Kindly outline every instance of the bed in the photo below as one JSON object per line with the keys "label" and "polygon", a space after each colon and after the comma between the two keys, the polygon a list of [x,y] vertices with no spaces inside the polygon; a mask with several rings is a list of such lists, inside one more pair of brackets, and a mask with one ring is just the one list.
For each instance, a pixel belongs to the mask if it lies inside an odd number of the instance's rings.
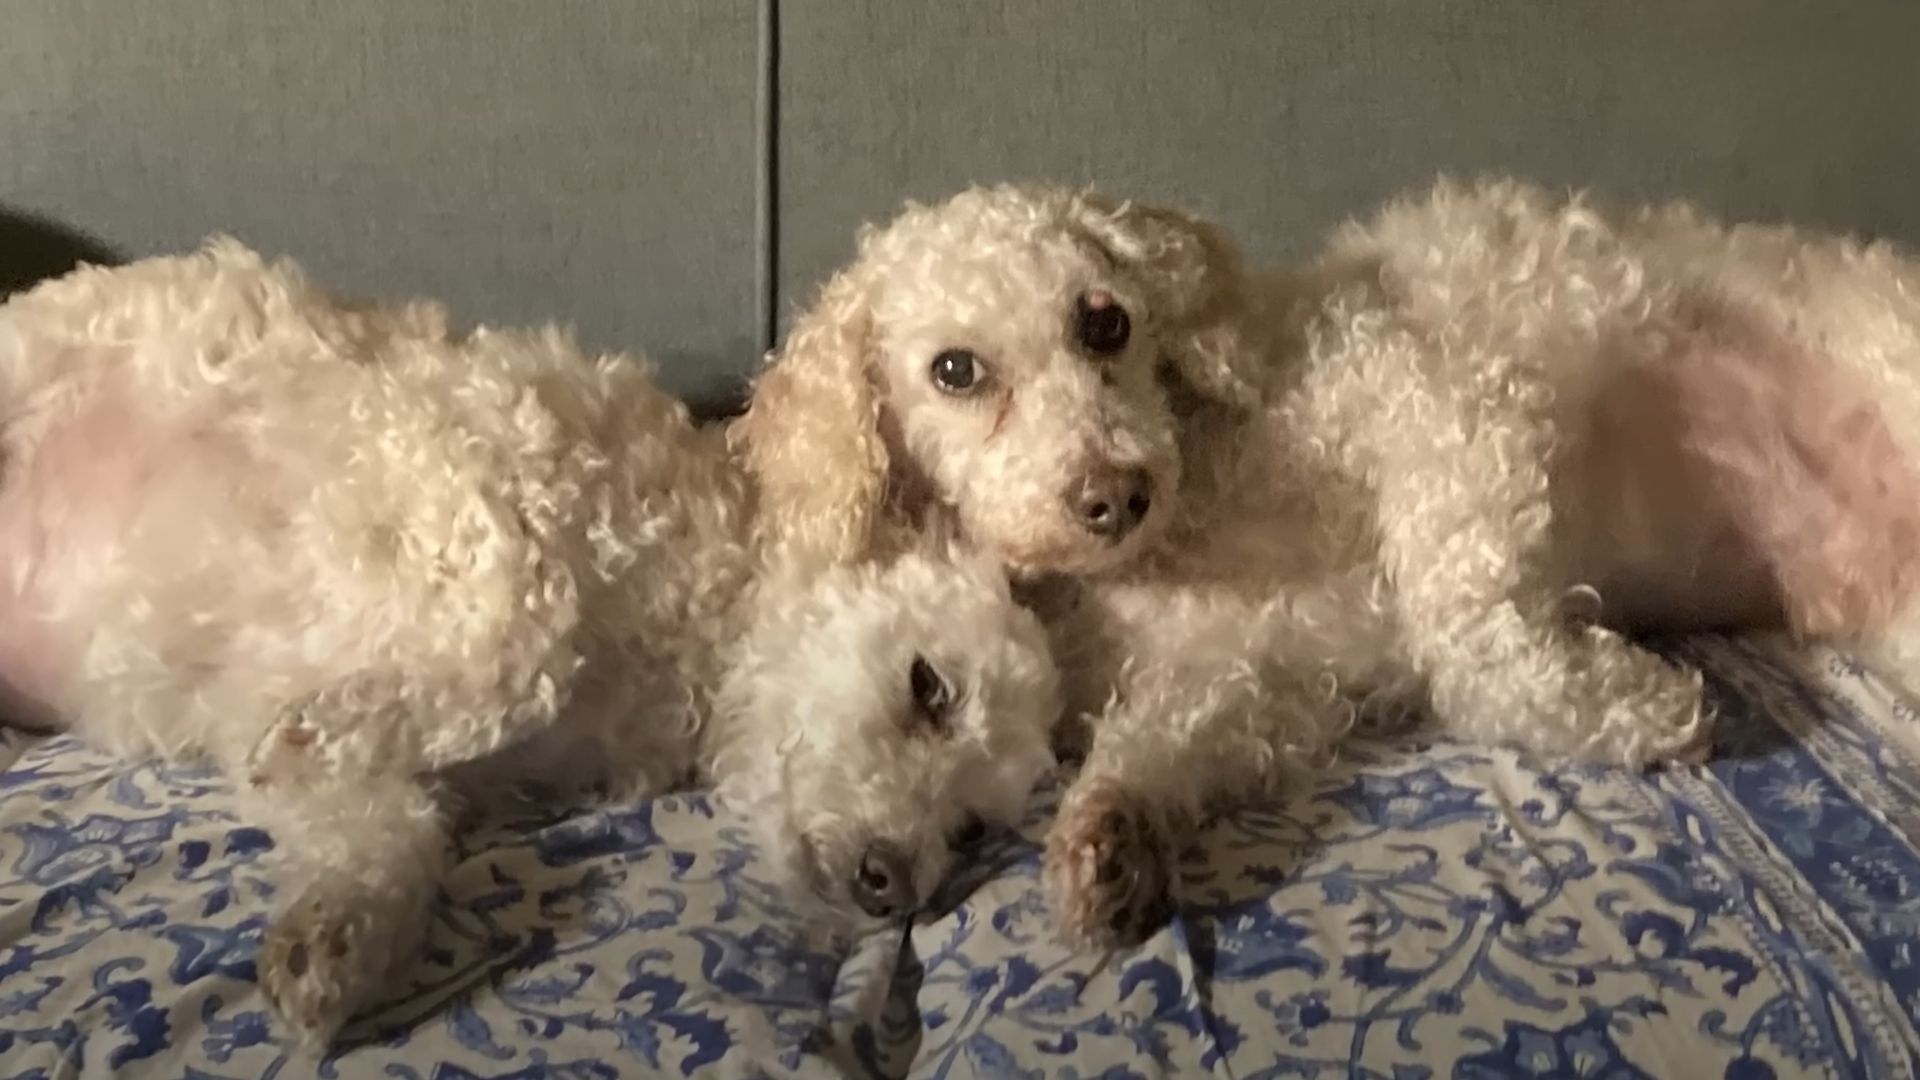
{"label": "bed", "polygon": [[0,784],[0,1078],[122,1074],[150,1077],[606,1078],[624,1076],[1100,1077],[1353,1075],[1398,1080],[1435,1076],[1683,1077],[1912,1076],[1920,1038],[1920,779],[1911,706],[1841,654],[1702,638],[1670,646],[1705,669],[1722,720],[1713,764],[1648,776],[1584,767],[1539,767],[1511,754],[1433,740],[1417,728],[1369,736],[1294,793],[1222,819],[1184,859],[1181,916],[1143,947],[1106,956],[1071,955],[1052,943],[1036,881],[1039,837],[1058,787],[1040,796],[1022,834],[997,836],[912,927],[837,946],[805,928],[768,883],[738,821],[702,794],[477,823],[467,831],[416,977],[326,1057],[288,1043],[254,985],[253,957],[272,898],[261,868],[273,839],[233,816],[221,783],[191,766],[121,766],[68,739],[8,735]]}

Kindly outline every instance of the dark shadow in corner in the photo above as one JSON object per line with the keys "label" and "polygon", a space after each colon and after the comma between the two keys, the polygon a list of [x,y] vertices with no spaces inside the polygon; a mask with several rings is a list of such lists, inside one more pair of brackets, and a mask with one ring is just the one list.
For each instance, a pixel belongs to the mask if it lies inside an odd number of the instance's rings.
{"label": "dark shadow in corner", "polygon": [[43,280],[65,274],[83,262],[99,265],[116,265],[123,261],[121,256],[101,241],[58,223],[19,211],[0,208],[0,298],[24,290]]}
{"label": "dark shadow in corner", "polygon": [[[48,220],[0,206],[0,300],[48,278],[66,274],[81,262],[109,265],[119,263],[121,258],[102,242]],[[10,688],[0,685],[0,727],[35,735],[50,734],[38,707],[30,705]]]}
{"label": "dark shadow in corner", "polygon": [[719,390],[711,390],[688,395],[686,399],[689,409],[697,423],[706,424],[723,422],[738,417],[746,411],[748,396],[748,389],[743,380],[741,386]]}
{"label": "dark shadow in corner", "polygon": [[675,387],[678,395],[687,405],[696,423],[703,425],[727,421],[745,412],[750,391],[751,365],[742,365],[742,359],[754,355],[749,344],[736,338],[715,351],[655,349],[648,353],[656,360],[664,382]]}

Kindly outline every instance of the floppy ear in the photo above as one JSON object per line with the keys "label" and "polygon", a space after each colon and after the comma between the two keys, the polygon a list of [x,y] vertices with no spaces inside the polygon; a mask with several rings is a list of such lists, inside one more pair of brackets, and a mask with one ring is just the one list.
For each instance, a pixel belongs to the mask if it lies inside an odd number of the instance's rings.
{"label": "floppy ear", "polygon": [[849,268],[829,281],[812,307],[804,313],[754,385],[747,412],[729,428],[728,439],[759,486],[758,533],[783,555],[798,556],[813,566],[857,562],[871,555],[887,490],[889,455],[880,427],[881,401],[870,370],[871,322],[867,292]]}
{"label": "floppy ear", "polygon": [[1247,410],[1260,405],[1269,361],[1255,330],[1251,293],[1237,249],[1218,227],[1174,210],[1083,195],[1076,200],[1077,216],[1083,227],[1117,264],[1135,271],[1143,281],[1150,313],[1165,340],[1166,360],[1185,384],[1205,398]]}

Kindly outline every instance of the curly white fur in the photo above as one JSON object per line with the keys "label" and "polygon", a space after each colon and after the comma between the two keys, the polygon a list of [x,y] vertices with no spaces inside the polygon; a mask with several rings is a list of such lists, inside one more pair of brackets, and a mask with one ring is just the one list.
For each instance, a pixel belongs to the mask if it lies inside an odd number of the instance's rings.
{"label": "curly white fur", "polygon": [[[998,567],[929,550],[790,583],[762,577],[748,537],[753,496],[718,435],[697,429],[636,360],[582,357],[558,331],[450,333],[438,306],[361,307],[325,296],[295,269],[222,240],[193,255],[77,272],[0,307],[1,564],[8,593],[0,628],[0,675],[16,708],[125,754],[207,754],[231,771],[280,850],[283,905],[258,965],[264,991],[301,1031],[323,1039],[386,986],[391,965],[408,963],[447,856],[448,797],[481,797],[503,784],[654,791],[706,777],[750,813],[768,848],[833,908],[895,917],[929,894],[967,817],[1009,821],[1051,760],[1046,734],[1060,706],[1043,629],[1013,601]],[[895,877],[876,887],[872,859]]]}
{"label": "curly white fur", "polygon": [[[797,566],[859,560],[890,550],[896,534],[946,526],[1027,578],[1093,741],[1048,842],[1047,878],[1065,932],[1095,943],[1137,936],[1167,913],[1170,855],[1208,807],[1272,784],[1285,764],[1312,762],[1368,707],[1424,702],[1444,726],[1467,737],[1633,765],[1699,755],[1707,735],[1698,679],[1627,641],[1622,629],[1776,625],[1872,647],[1914,671],[1920,496],[1920,275],[1893,251],[1780,228],[1722,228],[1683,206],[1615,216],[1508,181],[1463,188],[1446,183],[1342,230],[1321,258],[1295,273],[1250,277],[1218,230],[1179,215],[1060,191],[1006,187],[970,191],[871,231],[765,373],[735,434],[769,498],[787,500],[761,522]],[[1151,508],[1131,531],[1087,530],[1062,492],[1116,465],[1150,477]],[[964,348],[989,375],[960,393],[935,388],[934,359]],[[1112,301],[1131,313],[1131,339],[1118,351],[1087,329],[1084,311]],[[799,478],[826,472],[835,482],[803,491]]]}

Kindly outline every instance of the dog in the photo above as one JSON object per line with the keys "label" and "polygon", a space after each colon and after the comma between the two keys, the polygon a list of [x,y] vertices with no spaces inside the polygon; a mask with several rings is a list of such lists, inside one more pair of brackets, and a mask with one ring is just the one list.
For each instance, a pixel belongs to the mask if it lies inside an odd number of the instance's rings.
{"label": "dog", "polygon": [[208,756],[234,778],[244,814],[271,828],[280,898],[257,964],[263,992],[300,1035],[325,1043],[417,953],[434,889],[446,870],[454,807],[511,788],[642,795],[708,781],[752,819],[767,855],[827,908],[861,926],[904,917],[927,897],[952,860],[949,841],[976,822],[1012,822],[1052,758],[1047,733],[1061,705],[1044,629],[1012,599],[999,567],[927,547],[790,584],[765,574],[750,539],[755,496],[717,432],[697,427],[637,359],[583,355],[560,330],[451,332],[444,308],[424,301],[383,307],[339,299],[310,284],[299,269],[219,238],[193,254],[76,271],[0,306],[0,562],[8,591],[0,626],[0,673],[12,712],[126,755]]}
{"label": "dog", "polygon": [[1295,270],[1252,272],[1220,228],[1180,213],[1067,190],[1013,185],[972,189],[864,232],[854,261],[830,280],[762,374],[732,436],[773,508],[759,518],[769,546],[803,569],[881,559],[912,536],[940,530],[1003,562],[1049,625],[1086,756],[1048,837],[1044,876],[1063,936],[1095,947],[1137,941],[1172,915],[1172,858],[1206,815],[1325,757],[1358,719],[1417,706],[1456,736],[1628,767],[1699,760],[1711,735],[1698,677],[1632,642],[1635,631],[1774,628],[1857,647],[1908,673],[1920,657],[1913,600],[1920,504],[1920,274],[1893,248],[1776,227],[1725,227],[1684,204],[1617,213],[1510,179],[1441,183],[1338,230],[1321,255]]}

